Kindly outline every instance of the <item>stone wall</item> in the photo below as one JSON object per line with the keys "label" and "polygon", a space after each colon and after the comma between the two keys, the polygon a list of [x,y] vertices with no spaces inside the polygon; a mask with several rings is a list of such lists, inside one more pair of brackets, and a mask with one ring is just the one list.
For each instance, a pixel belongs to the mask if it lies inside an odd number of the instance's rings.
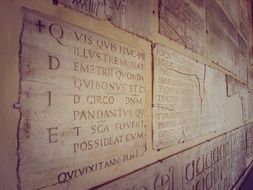
{"label": "stone wall", "polygon": [[251,0],[138,0],[34,0],[10,1],[4,0],[0,8],[1,13],[0,24],[2,34],[0,40],[4,46],[1,50],[0,84],[2,91],[0,102],[0,121],[2,131],[0,135],[0,174],[1,180],[0,189],[74,189],[150,190],[168,189],[172,190],[189,189],[236,189],[252,164],[253,154],[252,144],[253,130],[253,77]]}

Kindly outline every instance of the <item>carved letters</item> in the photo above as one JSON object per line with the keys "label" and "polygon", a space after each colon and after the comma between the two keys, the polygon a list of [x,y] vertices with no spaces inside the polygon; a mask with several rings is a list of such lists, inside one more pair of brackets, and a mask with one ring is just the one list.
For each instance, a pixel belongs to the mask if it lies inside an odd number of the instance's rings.
{"label": "carved letters", "polygon": [[[224,74],[214,70],[191,59],[161,45],[157,45],[154,50],[154,101],[153,114],[154,148],[158,149],[177,144],[198,136],[202,134],[214,131],[219,130],[223,127],[223,106],[226,95],[225,87],[226,88],[225,78]],[[219,81],[220,86],[215,85]],[[218,95],[213,93],[219,93],[219,97]]]}
{"label": "carved letters", "polygon": [[22,105],[21,111],[22,115],[19,130],[19,144],[20,164],[19,169],[22,189],[36,189],[57,184],[64,184],[74,179],[98,172],[107,168],[116,166],[142,156],[145,149],[146,134],[145,91],[145,55],[143,51],[92,32],[44,15],[24,9],[23,14],[23,29],[21,37],[21,59],[20,66],[21,84],[20,101]]}

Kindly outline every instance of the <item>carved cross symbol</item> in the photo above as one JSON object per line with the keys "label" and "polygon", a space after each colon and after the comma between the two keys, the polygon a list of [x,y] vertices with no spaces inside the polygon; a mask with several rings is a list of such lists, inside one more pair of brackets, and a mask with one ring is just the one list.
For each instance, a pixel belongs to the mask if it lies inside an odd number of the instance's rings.
{"label": "carved cross symbol", "polygon": [[42,28],[46,27],[44,26],[46,25],[43,25],[41,20],[38,20],[37,24],[36,22],[36,26],[38,27],[39,32],[42,32]]}

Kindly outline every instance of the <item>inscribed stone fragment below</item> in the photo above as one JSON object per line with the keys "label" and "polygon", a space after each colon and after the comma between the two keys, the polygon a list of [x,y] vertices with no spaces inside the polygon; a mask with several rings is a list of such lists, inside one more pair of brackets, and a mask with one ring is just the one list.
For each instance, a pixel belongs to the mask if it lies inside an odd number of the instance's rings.
{"label": "inscribed stone fragment below", "polygon": [[203,6],[203,2],[194,0],[193,3],[199,5],[198,12],[190,6],[192,5],[183,0],[160,0],[159,7],[159,33],[164,36],[191,50],[196,53],[203,55],[204,53],[204,18],[202,14],[198,14],[201,12],[204,12]]}

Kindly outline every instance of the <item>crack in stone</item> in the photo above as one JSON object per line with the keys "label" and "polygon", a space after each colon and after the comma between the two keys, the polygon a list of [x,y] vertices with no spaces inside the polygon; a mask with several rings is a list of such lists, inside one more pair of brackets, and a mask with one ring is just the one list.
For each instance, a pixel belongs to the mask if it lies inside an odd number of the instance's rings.
{"label": "crack in stone", "polygon": [[[21,125],[22,117],[22,109],[21,111],[22,105],[20,109],[19,108],[19,113],[20,115],[18,123],[16,136],[17,140],[17,147],[16,151],[17,157],[16,176],[17,180],[17,185],[16,183],[17,190],[21,190],[21,184],[20,169],[21,155],[20,150],[21,152],[20,138]],[[22,17],[22,23],[21,30],[19,38],[19,48],[18,57],[19,59],[18,63],[19,71],[19,77],[18,102],[20,104],[22,88],[21,83],[23,77],[22,74],[22,70],[21,66],[22,56],[21,57],[22,51],[22,38],[24,30],[24,21]],[[22,9],[21,11],[21,15],[23,15]]]}
{"label": "crack in stone", "polygon": [[30,82],[32,82],[41,84],[45,84],[54,86],[58,85],[50,82],[45,82],[37,80],[29,79],[27,79],[22,81],[27,82],[25,81]]}
{"label": "crack in stone", "polygon": [[203,105],[203,94],[206,93],[205,83],[206,79],[206,67],[208,66],[204,65],[204,72],[203,79],[202,92],[201,105],[200,113],[202,113]]}
{"label": "crack in stone", "polygon": [[202,109],[202,103],[203,101],[201,93],[201,86],[199,77],[195,74],[192,74],[181,72],[171,68],[167,68],[170,70],[178,73],[184,75],[188,76],[192,76],[196,78],[197,80],[199,90],[199,94],[201,106],[201,111]]}
{"label": "crack in stone", "polygon": [[182,131],[182,136],[179,138],[178,143],[182,143],[181,142],[183,143],[186,139],[185,130],[183,126],[181,127]]}

